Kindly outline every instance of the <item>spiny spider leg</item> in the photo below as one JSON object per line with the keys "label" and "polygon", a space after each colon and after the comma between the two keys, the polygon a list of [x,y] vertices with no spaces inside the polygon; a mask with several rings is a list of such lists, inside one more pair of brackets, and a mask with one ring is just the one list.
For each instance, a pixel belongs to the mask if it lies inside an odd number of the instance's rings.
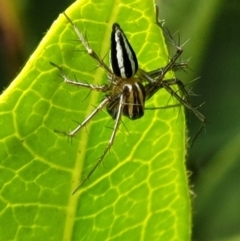
{"label": "spiny spider leg", "polygon": [[[200,113],[197,109],[198,107],[196,108],[191,105],[188,100],[188,98],[186,98],[186,100],[179,95],[171,86],[176,85],[180,88],[181,92],[182,94],[183,92],[184,97],[189,96],[187,92],[184,87],[183,83],[179,80],[176,78],[174,79],[168,80],[164,80],[159,83],[157,88],[156,85],[150,86],[149,90],[145,91],[148,93],[149,92],[151,93],[154,89],[154,92],[158,91],[154,88],[161,89],[159,88],[163,88],[166,90],[173,96],[184,106],[193,112],[198,119],[199,119],[201,123],[199,128],[192,141],[191,142],[191,147],[201,132],[205,125],[206,120],[205,116]],[[149,98],[153,95],[149,94],[147,94],[147,96],[151,96]]]}
{"label": "spiny spider leg", "polygon": [[192,140],[191,142],[191,146],[192,146],[199,135],[202,131],[205,125],[206,121],[206,119],[204,115],[200,113],[197,109],[199,106],[195,108],[187,101],[186,101],[179,96],[169,85],[166,85],[164,88],[176,98],[182,104],[187,108],[192,111],[195,115],[200,121],[201,123],[199,128]]}
{"label": "spiny spider leg", "polygon": [[164,77],[167,72],[174,68],[175,63],[180,56],[182,54],[183,50],[180,46],[176,46],[177,50],[174,56],[171,58],[169,63],[162,69],[161,73],[156,79],[156,81],[160,80],[161,81]]}
{"label": "spiny spider leg", "polygon": [[77,86],[91,89],[92,90],[98,91],[101,92],[105,92],[109,90],[110,86],[108,85],[103,85],[97,86],[99,85],[93,85],[88,83],[84,83],[76,81],[70,80],[66,75],[64,72],[63,68],[60,66],[52,62],[50,62],[50,64],[58,69],[60,73],[60,75],[64,80],[65,83],[68,84]]}
{"label": "spiny spider leg", "polygon": [[[189,93],[187,92],[183,83],[179,79],[175,78],[171,79],[163,80],[161,83],[161,84],[167,91],[167,87],[171,88],[172,91],[173,92],[175,92],[175,95],[180,97],[182,99],[186,99],[186,102],[190,103]],[[180,93],[181,94],[182,94],[184,98],[181,97],[178,93],[178,91],[172,89],[173,88],[169,87],[173,85],[177,85],[179,89]],[[171,95],[173,94],[168,91]]]}
{"label": "spiny spider leg", "polygon": [[[174,71],[174,72],[178,71],[183,70],[186,68],[188,68],[188,61],[183,61],[185,62],[175,63],[172,65],[170,70]],[[155,78],[160,76],[164,76],[163,75],[164,68],[160,68],[150,71],[146,72],[147,75],[151,76],[151,78]]]}
{"label": "spiny spider leg", "polygon": [[69,133],[56,130],[53,131],[60,133],[61,133],[70,137],[71,137],[75,136],[80,129],[84,126],[87,125],[88,122],[100,111],[104,108],[109,101],[110,100],[106,97],[95,109],[85,120],[72,131],[69,132]]}
{"label": "spiny spider leg", "polygon": [[[156,23],[164,32],[170,39],[175,46],[177,50],[172,59],[171,57],[169,63],[165,67],[145,73],[147,75],[146,79],[150,83],[145,86],[146,96],[146,100],[152,97],[159,89],[164,88],[173,96],[184,106],[193,112],[198,119],[200,120],[201,124],[195,136],[192,141],[192,145],[204,127],[206,119],[197,109],[193,107],[190,103],[189,95],[185,88],[183,83],[179,79],[175,78],[168,80],[163,80],[167,72],[174,69],[179,66],[185,66],[185,63],[176,63],[177,59],[179,58],[183,51],[182,46],[176,43],[167,28],[163,28],[163,25],[161,21],[159,21],[159,10],[156,4]],[[177,91],[172,88],[173,85],[177,85],[183,97],[178,94]],[[156,74],[159,73],[159,75]]]}
{"label": "spiny spider leg", "polygon": [[[175,62],[170,66],[166,65],[168,66],[168,70],[166,72],[166,67],[162,68],[160,68],[150,71],[147,72],[142,69],[139,68],[138,74],[139,78],[143,80],[143,81],[147,80],[149,83],[153,83],[155,78],[162,78],[160,77],[161,75],[163,80],[165,73],[171,70],[175,72],[180,70],[184,70],[184,68],[188,68],[188,61],[184,61],[184,62],[177,63]],[[178,55],[176,59],[179,57]]]}
{"label": "spiny spider leg", "polygon": [[105,69],[107,73],[111,76],[113,75],[113,72],[111,70],[104,62],[96,53],[90,46],[86,39],[84,37],[82,33],[80,32],[78,28],[72,21],[64,11],[64,15],[68,21],[72,26],[79,39],[84,46],[87,52],[91,57],[97,61],[100,66],[101,67]]}
{"label": "spiny spider leg", "polygon": [[114,142],[115,137],[119,126],[121,122],[121,118],[123,110],[123,108],[125,104],[125,97],[126,99],[124,92],[120,95],[120,97],[118,109],[117,116],[115,120],[115,123],[114,128],[112,132],[112,134],[107,146],[104,151],[100,158],[99,159],[88,174],[83,179],[79,185],[77,187],[72,193],[72,195],[76,193],[77,191],[90,177],[96,169],[102,162],[107,153],[110,149]]}
{"label": "spiny spider leg", "polygon": [[183,105],[179,104],[172,104],[174,105],[169,105],[158,107],[145,107],[145,110],[149,110],[164,109],[173,108],[177,107],[181,107]]}
{"label": "spiny spider leg", "polygon": [[174,71],[180,70],[185,68],[188,67],[188,61],[180,62],[181,63],[176,63],[177,59],[180,57],[183,52],[182,46],[181,46],[175,42],[171,34],[168,29],[163,27],[163,21],[160,21],[158,17],[159,15],[159,10],[157,6],[158,5],[155,5],[156,11],[156,23],[158,26],[165,34],[171,41],[173,43],[177,50],[174,55],[174,56],[170,58],[170,60],[166,66],[162,68],[160,68],[147,72],[141,69],[138,71],[140,79],[146,80],[150,83],[154,84],[156,82],[161,82],[164,78],[167,72],[171,70]]}
{"label": "spiny spider leg", "polygon": [[[160,75],[160,76],[154,79],[152,83],[148,84],[145,86],[146,94],[146,98],[147,100],[153,96],[159,89],[163,88],[166,90],[173,96],[184,106],[193,112],[195,116],[199,119],[201,123],[199,128],[191,143],[191,147],[198,136],[201,132],[205,125],[206,119],[197,109],[190,104],[190,100],[189,95],[184,86],[184,85],[179,79],[175,78],[166,80],[161,79],[165,76]],[[179,56],[177,52],[174,57],[172,59],[168,65],[173,65]],[[178,92],[171,87],[171,86],[177,85],[183,97],[177,93]],[[175,57],[178,56],[177,58]]]}
{"label": "spiny spider leg", "polygon": [[[179,100],[179,98],[184,101],[184,97],[187,101],[191,101],[189,99],[189,95],[185,88],[183,83],[178,79],[176,78],[174,78],[172,79],[158,81],[154,81],[152,84],[148,84],[145,86],[146,94],[146,100],[150,99],[155,93],[159,91],[159,89],[164,88],[173,96],[178,96],[178,98],[175,98]],[[176,90],[174,90],[169,86],[175,86],[173,85],[177,85],[180,91],[180,92],[183,96],[183,98],[178,94]],[[171,88],[171,92],[170,93],[169,88]],[[175,94],[172,93],[174,92]]]}

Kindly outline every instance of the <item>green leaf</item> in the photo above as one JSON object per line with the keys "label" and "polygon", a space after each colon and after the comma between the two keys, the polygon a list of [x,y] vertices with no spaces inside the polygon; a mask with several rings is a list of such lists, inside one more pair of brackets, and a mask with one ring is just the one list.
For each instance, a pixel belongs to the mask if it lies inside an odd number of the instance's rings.
{"label": "green leaf", "polygon": [[[107,83],[106,75],[84,51],[71,26],[62,13],[46,35],[19,75],[2,95],[0,101],[1,128],[0,132],[1,188],[0,236],[5,240],[158,240],[190,240],[190,205],[188,183],[185,167],[185,151],[186,135],[184,114],[182,108],[169,108],[162,110],[146,111],[145,116],[139,120],[133,121],[124,118],[113,147],[101,166],[93,174],[75,196],[70,194],[94,164],[105,148],[112,132],[113,120],[103,111],[70,142],[66,137],[54,132],[54,129],[66,131],[73,128],[87,117],[104,96],[102,94],[64,84],[57,69],[49,65],[50,61],[62,66],[69,77],[95,84]],[[90,45],[101,56],[107,56],[109,49],[111,26],[114,21],[120,23],[137,54],[141,68],[148,70],[167,65],[168,55],[161,32],[155,23],[154,3],[147,1],[91,1],[83,0],[76,2],[66,11],[68,15],[86,35]],[[162,89],[146,105],[150,107],[171,104],[177,102]]]}

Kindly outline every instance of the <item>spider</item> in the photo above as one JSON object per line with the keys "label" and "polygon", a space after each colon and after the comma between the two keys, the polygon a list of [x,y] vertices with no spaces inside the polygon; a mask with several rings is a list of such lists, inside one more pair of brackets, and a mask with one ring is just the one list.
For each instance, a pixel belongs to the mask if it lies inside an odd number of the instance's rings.
{"label": "spider", "polygon": [[[105,96],[101,102],[87,118],[73,130],[68,133],[55,130],[57,132],[59,132],[71,137],[75,136],[80,129],[88,124],[93,117],[105,107],[106,107],[108,113],[115,121],[114,127],[109,141],[104,151],[90,171],[83,179],[73,192],[72,195],[80,188],[102,162],[107,153],[110,149],[114,142],[115,137],[123,115],[133,120],[141,118],[144,114],[145,102],[161,89],[163,88],[169,92],[174,97],[178,100],[180,104],[191,110],[202,123],[198,132],[200,132],[204,125],[205,117],[195,108],[190,105],[188,92],[186,91],[182,82],[176,78],[170,79],[164,79],[167,72],[171,70],[175,70],[180,68],[185,67],[186,63],[175,63],[183,51],[182,47],[176,46],[177,51],[166,66],[149,72],[144,71],[138,67],[138,61],[135,53],[126,36],[118,23],[114,23],[112,26],[110,56],[110,67],[101,59],[91,47],[79,29],[65,13],[63,13],[66,18],[73,28],[79,39],[85,48],[87,52],[106,72],[109,83],[105,85],[94,85],[71,80],[66,75],[63,69],[56,64],[51,62],[51,64],[58,69],[65,83],[105,93]],[[156,7],[156,23],[162,30],[162,24],[158,17],[158,10]],[[180,94],[171,87],[176,85],[178,86]]]}

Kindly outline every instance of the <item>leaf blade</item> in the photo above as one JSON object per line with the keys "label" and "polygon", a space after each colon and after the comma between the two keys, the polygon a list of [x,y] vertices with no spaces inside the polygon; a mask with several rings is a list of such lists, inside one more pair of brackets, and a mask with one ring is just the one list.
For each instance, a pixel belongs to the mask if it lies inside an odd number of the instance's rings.
{"label": "leaf blade", "polygon": [[[166,240],[173,240],[175,236],[185,241],[189,235],[189,231],[186,227],[190,219],[186,214],[189,209],[189,200],[183,199],[183,195],[187,196],[187,183],[184,163],[185,143],[184,116],[175,109],[162,111],[147,112],[143,118],[135,122],[123,119],[131,135],[124,134],[125,129],[121,127],[111,152],[104,161],[105,167],[100,167],[76,196],[69,195],[81,178],[83,169],[85,174],[106,146],[111,130],[102,127],[112,125],[110,118],[103,112],[89,124],[87,131],[82,130],[70,146],[65,137],[56,134],[51,130],[58,129],[66,130],[77,125],[70,120],[81,121],[95,108],[91,105],[98,103],[102,97],[93,92],[88,99],[83,101],[88,92],[61,84],[61,78],[57,77],[58,72],[46,63],[52,61],[64,67],[70,76],[76,75],[77,79],[99,84],[106,82],[106,76],[102,70],[93,71],[94,61],[89,60],[89,56],[76,52],[75,34],[63,15],[49,32],[20,75],[2,97],[12,104],[8,111],[8,119],[14,118],[11,135],[4,134],[7,147],[16,145],[21,158],[6,158],[6,165],[14,177],[11,185],[5,185],[2,193],[10,203],[32,203],[39,211],[37,224],[42,227],[47,226],[47,231],[38,230],[32,227],[33,237],[50,237],[57,241],[62,234],[64,240],[97,240],[101,238],[114,240],[126,238],[130,235],[138,240],[143,240],[157,237]],[[103,57],[107,51],[111,26],[108,22],[119,22],[131,41],[140,61],[141,67],[151,70],[167,63],[167,53],[164,45],[160,47],[158,42],[161,34],[154,22],[153,7],[141,2],[113,6],[109,1],[100,5],[90,4],[86,1],[81,1],[72,6],[67,13],[78,25],[81,30],[86,26],[89,43]],[[147,104],[159,106],[168,103],[169,97],[163,90]],[[57,231],[57,225],[48,220],[49,215],[66,217],[58,222],[62,232]],[[108,10],[109,15],[103,20],[102,15]],[[19,192],[26,194],[27,199],[22,198]],[[13,114],[10,118],[9,111],[14,110]],[[42,170],[42,173],[36,172],[36,168]],[[156,131],[159,125],[160,132]],[[81,21],[77,20],[81,15]],[[2,112],[6,114],[6,109]]]}

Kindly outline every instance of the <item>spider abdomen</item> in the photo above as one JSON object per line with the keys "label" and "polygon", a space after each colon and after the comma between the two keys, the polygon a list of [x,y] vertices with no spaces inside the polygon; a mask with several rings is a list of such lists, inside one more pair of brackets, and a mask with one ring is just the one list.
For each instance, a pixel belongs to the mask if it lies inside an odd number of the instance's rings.
{"label": "spider abdomen", "polygon": [[114,23],[112,27],[111,41],[110,62],[111,68],[114,74],[119,77],[123,79],[127,79],[133,77],[136,73],[138,69],[138,63],[136,55],[133,49],[124,33],[120,27],[118,23]]}

